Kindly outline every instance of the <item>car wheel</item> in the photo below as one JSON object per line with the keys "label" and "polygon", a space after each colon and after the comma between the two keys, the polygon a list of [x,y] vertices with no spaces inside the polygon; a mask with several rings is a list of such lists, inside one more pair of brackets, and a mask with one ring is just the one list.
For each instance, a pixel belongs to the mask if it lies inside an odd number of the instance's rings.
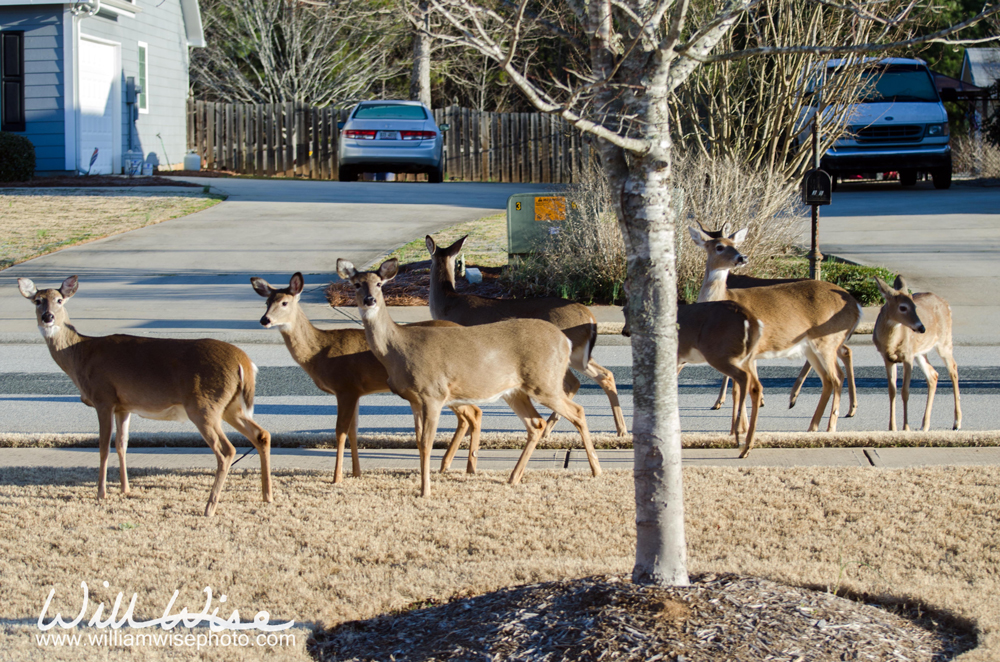
{"label": "car wheel", "polygon": [[444,178],[443,166],[438,166],[429,171],[428,172],[428,183],[442,183]]}
{"label": "car wheel", "polygon": [[899,171],[899,180],[901,185],[905,187],[915,186],[917,179],[917,170],[908,169]]}
{"label": "car wheel", "polygon": [[338,169],[338,181],[358,181],[359,172],[355,168],[341,164]]}
{"label": "car wheel", "polygon": [[951,167],[939,168],[931,171],[931,175],[935,189],[947,189],[951,187],[952,177]]}

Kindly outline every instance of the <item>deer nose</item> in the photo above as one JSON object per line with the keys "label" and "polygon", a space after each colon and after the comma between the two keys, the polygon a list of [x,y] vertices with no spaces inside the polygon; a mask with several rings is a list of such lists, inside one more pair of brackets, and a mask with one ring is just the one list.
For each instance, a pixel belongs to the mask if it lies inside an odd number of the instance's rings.
{"label": "deer nose", "polygon": [[916,330],[917,332],[922,334],[926,332],[926,328],[925,327],[922,323],[917,326]]}
{"label": "deer nose", "polygon": [[271,322],[268,316],[266,315],[265,315],[260,318],[260,324],[265,327],[269,325]]}
{"label": "deer nose", "polygon": [[374,297],[370,295],[364,297],[363,302],[365,306],[374,306],[376,302]]}
{"label": "deer nose", "polygon": [[741,254],[739,254],[736,259],[736,265],[741,265],[739,266],[746,264],[747,261],[745,257]]}
{"label": "deer nose", "polygon": [[42,314],[41,318],[44,323],[49,324],[54,321],[54,316],[51,312],[46,312]]}

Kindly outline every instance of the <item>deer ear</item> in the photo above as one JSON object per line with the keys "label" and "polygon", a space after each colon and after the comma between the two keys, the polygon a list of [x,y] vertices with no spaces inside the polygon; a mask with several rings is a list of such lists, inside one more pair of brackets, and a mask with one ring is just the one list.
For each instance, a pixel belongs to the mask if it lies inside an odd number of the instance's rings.
{"label": "deer ear", "polygon": [[735,246],[739,246],[746,239],[748,232],[748,228],[744,228],[729,236]]}
{"label": "deer ear", "polygon": [[254,290],[262,297],[268,298],[274,289],[265,279],[257,277],[251,277],[250,281]]}
{"label": "deer ear", "polygon": [[689,226],[689,232],[692,239],[696,245],[703,248],[707,242],[711,240],[710,236],[702,230]]}
{"label": "deer ear", "polygon": [[908,285],[905,280],[901,275],[898,275],[894,282],[893,288],[897,290],[903,294],[909,294],[909,289]]}
{"label": "deer ear", "polygon": [[349,279],[356,275],[357,271],[351,262],[343,259],[338,258],[336,265],[336,270],[339,276],[344,279]]}
{"label": "deer ear", "polygon": [[378,270],[378,275],[383,281],[383,282],[391,280],[398,274],[398,258],[391,258],[383,263]]}
{"label": "deer ear", "polygon": [[300,294],[304,288],[304,278],[300,272],[296,272],[291,278],[289,284],[289,291],[294,297]]}
{"label": "deer ear", "polygon": [[457,255],[461,250],[465,242],[469,235],[465,235],[459,239],[446,249],[445,250],[446,256],[451,257]]}
{"label": "deer ear", "polygon": [[887,301],[894,293],[892,288],[880,278],[876,275],[874,279],[878,288],[884,297]]}
{"label": "deer ear", "polygon": [[434,240],[429,234],[425,238],[425,244],[428,251],[432,257],[435,253],[436,249],[436,245]]}
{"label": "deer ear", "polygon": [[78,277],[74,275],[65,279],[60,287],[60,291],[62,294],[64,299],[69,299],[77,292],[78,286]]}
{"label": "deer ear", "polygon": [[26,298],[30,299],[34,297],[37,292],[37,290],[32,280],[25,278],[18,278],[18,287],[21,294]]}

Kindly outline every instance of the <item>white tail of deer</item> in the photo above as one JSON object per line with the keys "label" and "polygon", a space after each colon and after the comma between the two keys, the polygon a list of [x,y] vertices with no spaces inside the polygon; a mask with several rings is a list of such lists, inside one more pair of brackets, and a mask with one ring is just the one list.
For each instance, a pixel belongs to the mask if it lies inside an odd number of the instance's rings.
{"label": "white tail of deer", "polygon": [[[842,376],[837,360],[841,348],[851,336],[861,318],[861,307],[849,293],[834,284],[813,280],[747,289],[728,289],[727,280],[729,270],[746,263],[746,258],[736,250],[748,231],[741,230],[728,237],[714,238],[698,228],[690,227],[691,238],[707,252],[706,274],[698,301],[732,300],[740,304],[763,323],[763,331],[756,358],[806,358],[823,382],[823,392],[809,426],[810,431],[817,431],[827,404],[832,399],[828,430],[835,432],[841,394]],[[756,375],[755,362],[751,362],[752,369]]]}
{"label": "white tail of deer", "polygon": [[90,337],[79,334],[70,322],[65,305],[78,289],[77,276],[71,276],[57,289],[37,290],[32,280],[18,278],[19,292],[34,303],[38,325],[54,360],[79,389],[83,403],[96,409],[99,421],[100,466],[98,482],[98,498],[105,499],[107,464],[113,427],[117,424],[116,449],[119,458],[121,490],[125,495],[129,493],[126,462],[130,414],[157,420],[192,420],[217,459],[217,471],[205,512],[206,517],[213,514],[236,451],[220,425],[224,420],[249,439],[260,454],[263,501],[273,502],[270,472],[270,434],[252,420],[256,367],[242,350],[232,345],[215,340],[154,339],[125,335]]}
{"label": "white tail of deer", "polygon": [[913,361],[917,362],[926,376],[928,387],[928,397],[921,430],[929,431],[931,412],[939,375],[926,359],[926,354],[934,348],[946,365],[954,390],[954,430],[960,429],[962,417],[957,367],[953,356],[951,311],[946,301],[932,293],[917,293],[910,296],[906,281],[898,276],[892,287],[876,277],[876,282],[885,300],[877,318],[873,334],[873,342],[883,358],[887,372],[890,403],[889,430],[897,430],[895,405],[896,395],[896,364],[903,363],[902,393],[904,429],[909,431],[908,408],[909,390]]}
{"label": "white tail of deer", "polygon": [[[570,365],[598,383],[606,394],[611,405],[618,436],[627,434],[627,428],[618,397],[613,373],[597,363],[591,356],[597,337],[597,323],[591,311],[584,305],[564,299],[553,297],[501,300],[456,293],[455,262],[467,237],[462,237],[447,248],[438,247],[429,234],[424,240],[431,257],[431,269],[429,303],[432,317],[437,320],[447,320],[465,326],[474,326],[512,319],[540,319],[554,324],[570,339],[572,346]],[[554,415],[546,429],[547,434],[558,415]]]}
{"label": "white tail of deer", "polygon": [[[357,445],[357,420],[361,395],[389,391],[387,371],[369,349],[363,329],[320,330],[313,325],[299,304],[304,285],[302,273],[294,273],[287,288],[275,288],[262,278],[252,277],[251,283],[255,291],[267,300],[267,308],[259,323],[266,328],[278,328],[292,357],[312,379],[320,390],[335,395],[337,402],[336,436],[337,448],[334,483],[342,482],[343,458],[346,440],[350,440],[353,476],[361,476]],[[456,431],[442,464],[442,472],[447,469],[467,431],[471,436],[467,472],[475,473],[481,426],[482,412],[474,405],[456,406],[452,408],[458,419]],[[453,325],[447,322],[424,322],[431,325]]]}
{"label": "white tail of deer", "polygon": [[385,306],[382,284],[396,276],[398,264],[395,258],[384,263],[377,271],[359,273],[349,261],[338,259],[337,273],[352,283],[356,291],[356,300],[371,350],[386,369],[392,390],[410,403],[414,416],[421,467],[421,495],[430,495],[430,456],[441,410],[444,405],[483,403],[504,399],[526,425],[529,440],[509,479],[512,484],[519,482],[532,452],[546,426],[531,401],[537,401],[570,420],[582,436],[593,475],[601,472],[590,438],[583,409],[564,393],[564,381],[570,360],[571,342],[555,325],[536,319],[517,319],[471,327],[399,326],[391,319]]}

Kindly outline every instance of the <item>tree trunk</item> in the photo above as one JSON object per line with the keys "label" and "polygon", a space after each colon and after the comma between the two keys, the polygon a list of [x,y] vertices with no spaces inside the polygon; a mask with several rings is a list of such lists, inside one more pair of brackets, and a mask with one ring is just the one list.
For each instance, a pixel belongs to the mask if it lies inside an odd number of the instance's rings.
{"label": "tree trunk", "polygon": [[[430,64],[431,46],[430,37],[420,28],[414,30],[413,47],[413,63],[411,72],[410,91],[410,99],[419,101],[430,107],[431,103],[430,76]],[[428,3],[424,1],[419,4],[416,18],[422,27],[427,28]]]}
{"label": "tree trunk", "polygon": [[637,542],[633,582],[661,585],[688,585],[686,562],[680,430],[676,370],[677,329],[676,324],[676,263],[675,246],[676,222],[669,181],[671,148],[665,128],[648,153],[626,157],[621,150],[602,141],[602,154],[614,195],[621,229],[628,253],[629,319],[633,357],[634,395],[633,433]]}

